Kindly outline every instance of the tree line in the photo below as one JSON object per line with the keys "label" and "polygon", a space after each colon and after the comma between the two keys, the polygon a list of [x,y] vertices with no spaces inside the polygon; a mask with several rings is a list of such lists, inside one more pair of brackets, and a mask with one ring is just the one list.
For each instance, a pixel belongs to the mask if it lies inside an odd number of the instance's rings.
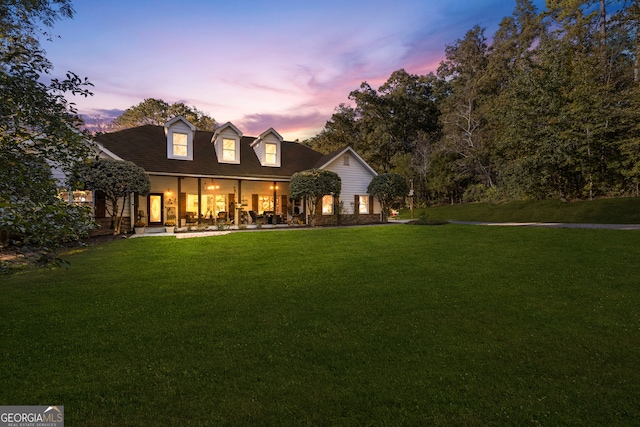
{"label": "tree line", "polygon": [[502,20],[490,44],[484,28],[476,26],[445,49],[445,57],[436,72],[425,75],[412,75],[401,69],[392,73],[389,79],[376,90],[366,82],[348,95],[353,105],[340,104],[320,134],[304,142],[316,150],[329,153],[347,143],[355,149],[379,172],[397,172],[414,184],[417,203],[424,204],[556,198],[566,200],[633,195],[638,197],[640,190],[640,1],[578,0],[547,0],[545,10],[539,11],[530,0],[517,0],[513,13]]}

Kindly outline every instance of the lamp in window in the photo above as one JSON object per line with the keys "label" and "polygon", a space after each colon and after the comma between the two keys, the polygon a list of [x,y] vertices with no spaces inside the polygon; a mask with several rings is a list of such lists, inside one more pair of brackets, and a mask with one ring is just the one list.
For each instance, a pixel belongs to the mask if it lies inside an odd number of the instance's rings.
{"label": "lamp in window", "polygon": [[217,209],[216,190],[219,190],[220,186],[215,184],[213,180],[212,180],[211,184],[206,187],[207,190],[212,191],[213,203],[213,211],[210,215],[211,219],[212,218],[218,214]]}

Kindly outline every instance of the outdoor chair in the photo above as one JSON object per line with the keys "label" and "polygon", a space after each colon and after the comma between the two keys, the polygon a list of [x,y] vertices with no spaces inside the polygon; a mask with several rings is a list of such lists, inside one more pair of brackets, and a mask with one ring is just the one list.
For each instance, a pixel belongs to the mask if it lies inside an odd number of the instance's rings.
{"label": "outdoor chair", "polygon": [[257,215],[255,211],[250,210],[249,213],[253,223],[256,224],[263,224],[265,223],[265,219],[263,215]]}
{"label": "outdoor chair", "polygon": [[197,223],[197,220],[194,212],[186,212],[186,223],[189,224],[193,224]]}

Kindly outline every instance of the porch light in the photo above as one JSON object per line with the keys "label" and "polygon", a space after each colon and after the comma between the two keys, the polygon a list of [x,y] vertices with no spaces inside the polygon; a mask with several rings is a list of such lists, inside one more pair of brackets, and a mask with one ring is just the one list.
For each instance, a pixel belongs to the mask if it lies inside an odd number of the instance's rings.
{"label": "porch light", "polygon": [[275,189],[276,190],[280,189],[279,188],[277,185],[275,186],[270,186],[270,189],[273,190]]}
{"label": "porch light", "polygon": [[208,191],[209,190],[212,191],[216,190],[220,188],[219,185],[212,185],[214,184],[210,185],[206,187]]}

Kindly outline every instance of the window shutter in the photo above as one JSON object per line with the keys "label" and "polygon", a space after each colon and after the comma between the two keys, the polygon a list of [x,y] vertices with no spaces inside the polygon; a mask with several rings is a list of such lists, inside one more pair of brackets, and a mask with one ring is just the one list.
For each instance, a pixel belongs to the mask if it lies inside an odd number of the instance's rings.
{"label": "window shutter", "polygon": [[359,214],[360,210],[359,209],[359,195],[355,195],[354,198],[353,213],[355,214]]}
{"label": "window shutter", "polygon": [[180,205],[179,210],[180,210],[179,214],[180,218],[185,218],[186,216],[186,202],[187,196],[186,198],[186,193],[180,193]]}
{"label": "window shutter", "polygon": [[369,196],[369,214],[373,214],[374,212],[374,199],[370,194]]}
{"label": "window shutter", "polygon": [[103,192],[99,190],[95,192],[95,217],[98,218],[105,218],[106,216],[106,200],[104,192]]}
{"label": "window shutter", "polygon": [[252,194],[252,210],[257,213],[258,213],[258,194]]}

